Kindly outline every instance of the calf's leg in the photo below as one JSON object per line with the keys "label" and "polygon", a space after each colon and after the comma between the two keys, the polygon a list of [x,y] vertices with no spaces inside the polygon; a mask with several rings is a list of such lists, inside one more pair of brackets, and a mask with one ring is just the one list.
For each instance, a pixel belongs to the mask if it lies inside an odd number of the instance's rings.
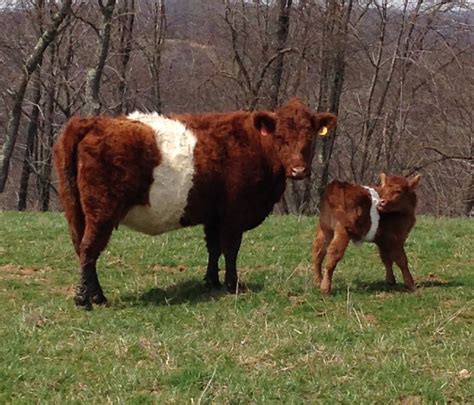
{"label": "calf's leg", "polygon": [[332,279],[333,273],[337,264],[342,258],[348,245],[350,240],[349,236],[346,231],[342,225],[339,224],[335,226],[334,235],[329,245],[327,251],[327,257],[324,275],[321,284],[320,289],[323,294],[331,294],[332,286]]}
{"label": "calf's leg", "polygon": [[221,252],[218,229],[217,226],[206,225],[205,228],[206,243],[208,252],[208,262],[206,274],[204,279],[207,286],[213,288],[220,288],[221,284],[219,280],[219,276],[218,274],[219,270],[218,263]]}
{"label": "calf's leg", "polygon": [[325,233],[321,227],[319,223],[318,225],[316,235],[313,245],[313,255],[314,263],[315,283],[318,288],[320,287],[322,279],[322,264],[326,255],[327,251],[327,247],[331,236]]}
{"label": "calf's leg", "polygon": [[411,274],[408,267],[408,261],[403,245],[394,252],[394,258],[395,262],[400,269],[404,280],[405,288],[410,291],[415,291],[415,284]]}
{"label": "calf's leg", "polygon": [[107,300],[104,295],[97,276],[96,267],[96,262],[100,254],[107,244],[110,238],[113,228],[113,224],[108,222],[102,223],[95,223],[86,219],[86,225],[83,237],[79,247],[80,269],[80,282],[76,290],[75,303],[79,306],[84,306],[86,310],[92,310],[92,303],[99,304],[107,304]]}
{"label": "calf's leg", "polygon": [[393,271],[393,261],[392,254],[389,248],[383,246],[379,246],[379,253],[382,261],[385,267],[385,280],[387,285],[389,286],[393,286],[396,284],[396,280]]}

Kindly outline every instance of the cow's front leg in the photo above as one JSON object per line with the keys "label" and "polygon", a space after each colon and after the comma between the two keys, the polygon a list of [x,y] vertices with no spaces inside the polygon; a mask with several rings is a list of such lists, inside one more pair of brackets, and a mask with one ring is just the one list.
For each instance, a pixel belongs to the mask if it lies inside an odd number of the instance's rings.
{"label": "cow's front leg", "polygon": [[242,232],[229,232],[224,231],[220,238],[221,242],[221,248],[225,258],[225,263],[226,267],[225,272],[225,284],[228,291],[232,293],[238,293],[238,278],[236,265],[238,253],[240,248],[242,237]]}
{"label": "cow's front leg", "polygon": [[218,263],[221,253],[218,230],[217,226],[205,225],[205,236],[208,253],[208,262],[206,274],[204,280],[207,286],[211,288],[220,288],[221,286],[218,273],[219,271]]}

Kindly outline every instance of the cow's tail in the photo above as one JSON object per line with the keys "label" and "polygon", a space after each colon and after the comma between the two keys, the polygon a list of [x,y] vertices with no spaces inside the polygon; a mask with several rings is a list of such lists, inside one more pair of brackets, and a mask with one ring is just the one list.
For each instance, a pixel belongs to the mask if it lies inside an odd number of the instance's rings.
{"label": "cow's tail", "polygon": [[69,226],[74,246],[78,255],[79,253],[80,244],[84,233],[85,219],[81,204],[80,191],[77,180],[78,146],[81,141],[94,126],[94,120],[90,118],[86,118],[74,117],[68,122],[53,149],[54,157],[54,164],[59,182],[59,196],[64,209]]}

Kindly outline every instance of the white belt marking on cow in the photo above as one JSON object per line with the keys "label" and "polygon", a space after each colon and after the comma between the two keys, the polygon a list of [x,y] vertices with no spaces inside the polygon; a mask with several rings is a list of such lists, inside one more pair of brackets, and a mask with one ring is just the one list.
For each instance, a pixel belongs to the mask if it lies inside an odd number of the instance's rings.
{"label": "white belt marking on cow", "polygon": [[161,163],[154,168],[153,175],[154,180],[150,187],[149,196],[150,205],[137,205],[131,208],[122,222],[126,226],[141,232],[149,234],[160,234],[181,227],[180,220],[187,204],[188,194],[193,184],[194,168],[194,150],[197,140],[193,132],[186,128],[184,124],[178,121],[164,117],[156,113],[146,114],[136,112],[129,115],[127,119],[139,121],[153,128],[158,148],[161,154]]}
{"label": "white belt marking on cow", "polygon": [[377,206],[380,200],[380,196],[375,189],[365,186],[364,186],[369,192],[371,196],[372,204],[370,210],[370,214],[371,224],[370,228],[368,232],[363,239],[365,241],[372,242],[376,234],[379,224],[380,216],[378,211]]}

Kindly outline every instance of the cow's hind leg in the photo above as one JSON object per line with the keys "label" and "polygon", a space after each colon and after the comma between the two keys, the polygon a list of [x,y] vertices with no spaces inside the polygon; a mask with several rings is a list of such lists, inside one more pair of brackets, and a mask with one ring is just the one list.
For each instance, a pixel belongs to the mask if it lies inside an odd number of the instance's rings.
{"label": "cow's hind leg", "polygon": [[205,228],[206,243],[208,252],[208,262],[206,274],[204,279],[207,286],[211,288],[220,288],[221,286],[218,273],[219,271],[218,263],[221,252],[218,229],[217,226],[206,225]]}
{"label": "cow's hind leg", "polygon": [[110,238],[114,225],[110,222],[97,223],[93,222],[86,222],[86,225],[83,238],[80,244],[79,252],[80,262],[80,282],[76,290],[75,303],[79,306],[83,306],[88,310],[92,310],[92,303],[97,304],[107,304],[107,300],[104,295],[97,276],[96,267],[96,263],[99,256],[102,251],[106,246]]}
{"label": "cow's hind leg", "polygon": [[314,277],[315,283],[318,288],[320,287],[322,279],[322,265],[327,252],[328,244],[331,236],[326,234],[322,229],[320,225],[318,224],[316,235],[313,245],[314,272],[315,276]]}
{"label": "cow's hind leg", "polygon": [[342,225],[337,225],[334,232],[334,235],[328,247],[327,257],[324,275],[322,280],[320,289],[323,294],[331,294],[332,286],[332,279],[333,273],[337,264],[342,258],[348,245],[350,240],[349,236],[346,231]]}

